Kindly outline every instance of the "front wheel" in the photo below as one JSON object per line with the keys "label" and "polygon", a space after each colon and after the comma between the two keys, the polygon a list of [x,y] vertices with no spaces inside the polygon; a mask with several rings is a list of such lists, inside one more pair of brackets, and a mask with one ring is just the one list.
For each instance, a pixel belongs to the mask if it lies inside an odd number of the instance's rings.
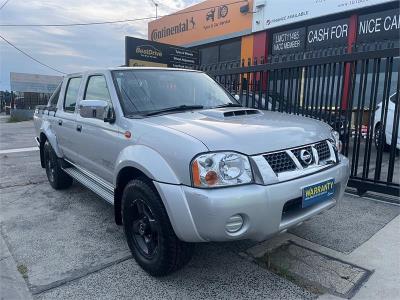
{"label": "front wheel", "polygon": [[147,272],[153,276],[162,276],[167,275],[183,267],[191,258],[193,251],[193,244],[187,243],[179,240],[175,234],[166,211],[160,198],[156,190],[148,180],[144,179],[134,179],[128,183],[124,190],[122,198],[122,212],[125,235],[132,254],[138,264]]}
{"label": "front wheel", "polygon": [[[374,135],[374,139],[375,145],[378,150],[380,149],[380,145],[381,143],[383,144],[382,147],[383,151],[389,151],[390,147],[391,146],[386,143],[386,137],[385,132],[383,132],[382,124],[380,123],[378,123],[375,127]],[[382,139],[381,137],[382,134]]]}
{"label": "front wheel", "polygon": [[48,180],[50,184],[53,188],[57,190],[61,189],[65,189],[71,186],[73,182],[72,178],[62,170],[60,162],[50,143],[47,141],[43,144],[45,167]]}

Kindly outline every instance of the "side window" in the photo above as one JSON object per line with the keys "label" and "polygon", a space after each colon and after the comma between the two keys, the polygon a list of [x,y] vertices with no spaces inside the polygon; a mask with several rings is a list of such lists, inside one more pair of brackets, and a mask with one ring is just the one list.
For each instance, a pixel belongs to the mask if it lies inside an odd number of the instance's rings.
{"label": "side window", "polygon": [[91,100],[102,100],[111,102],[110,97],[109,90],[108,90],[105,77],[101,75],[93,75],[88,78],[84,99]]}
{"label": "side window", "polygon": [[50,107],[56,107],[57,105],[57,103],[59,98],[61,87],[61,83],[56,89],[50,98],[47,106]]}
{"label": "side window", "polygon": [[77,77],[75,78],[70,78],[67,85],[64,102],[64,111],[69,112],[74,112],[77,100],[80,85],[81,81],[81,77]]}

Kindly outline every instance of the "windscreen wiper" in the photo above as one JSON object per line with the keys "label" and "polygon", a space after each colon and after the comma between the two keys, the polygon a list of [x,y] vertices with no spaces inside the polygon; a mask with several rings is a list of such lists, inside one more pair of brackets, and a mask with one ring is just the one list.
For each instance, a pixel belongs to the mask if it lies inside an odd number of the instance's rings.
{"label": "windscreen wiper", "polygon": [[242,105],[238,103],[228,103],[220,105],[219,105],[214,108],[232,107],[242,107]]}
{"label": "windscreen wiper", "polygon": [[202,109],[205,107],[202,105],[179,105],[181,106],[176,106],[158,110],[152,111],[149,112],[144,114],[146,116],[151,116],[167,112],[176,112],[189,110],[196,109]]}

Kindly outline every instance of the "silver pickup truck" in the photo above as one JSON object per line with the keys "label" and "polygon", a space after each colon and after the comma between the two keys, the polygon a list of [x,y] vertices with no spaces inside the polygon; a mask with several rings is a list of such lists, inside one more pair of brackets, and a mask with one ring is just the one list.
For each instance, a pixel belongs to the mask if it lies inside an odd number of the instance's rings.
{"label": "silver pickup truck", "polygon": [[116,68],[66,75],[46,106],[37,107],[34,117],[41,162],[53,189],[66,189],[76,180],[113,205],[116,224],[123,225],[128,244],[137,263],[152,276],[166,275],[184,266],[190,260],[194,242],[227,241],[246,239],[262,241],[332,207],[342,198],[349,176],[349,160],[340,154],[341,145],[338,134],[328,125],[316,120],[299,116],[242,107],[240,103],[206,74],[196,71],[155,68]]}

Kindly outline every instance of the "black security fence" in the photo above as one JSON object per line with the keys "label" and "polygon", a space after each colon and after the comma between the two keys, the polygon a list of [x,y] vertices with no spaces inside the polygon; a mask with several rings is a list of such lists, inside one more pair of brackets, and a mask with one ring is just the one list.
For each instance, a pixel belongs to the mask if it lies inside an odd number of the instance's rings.
{"label": "black security fence", "polygon": [[204,71],[214,78],[230,92],[236,95],[245,106],[300,115],[325,121],[339,132],[343,145],[342,153],[351,160],[351,177],[348,186],[355,187],[361,195],[368,190],[399,196],[400,186],[399,135],[399,117],[400,113],[399,96],[399,48],[389,47],[384,49],[348,53],[346,48],[281,57],[264,58],[200,67]]}

